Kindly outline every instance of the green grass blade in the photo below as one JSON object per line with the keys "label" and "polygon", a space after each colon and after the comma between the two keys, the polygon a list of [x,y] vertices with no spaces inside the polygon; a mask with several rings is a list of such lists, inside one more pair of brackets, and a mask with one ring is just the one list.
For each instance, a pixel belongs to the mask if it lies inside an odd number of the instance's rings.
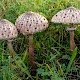
{"label": "green grass blade", "polygon": [[32,80],[32,78],[28,69],[25,65],[20,59],[19,61],[15,61],[15,62],[17,65],[21,70],[23,72],[28,75],[28,78],[29,76]]}
{"label": "green grass blade", "polygon": [[28,59],[28,50],[27,50],[22,54],[24,54],[22,58],[23,63],[24,62],[27,56]]}
{"label": "green grass blade", "polygon": [[70,69],[75,58],[77,54],[77,46],[74,50],[69,63],[67,67],[65,75],[67,75],[70,70]]}

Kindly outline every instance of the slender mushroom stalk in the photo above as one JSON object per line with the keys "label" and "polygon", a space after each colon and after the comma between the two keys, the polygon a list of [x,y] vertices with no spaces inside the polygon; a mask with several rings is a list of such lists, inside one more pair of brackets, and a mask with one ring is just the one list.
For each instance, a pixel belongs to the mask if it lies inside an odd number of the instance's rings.
{"label": "slender mushroom stalk", "polygon": [[15,24],[13,24],[9,21],[5,19],[4,19],[0,21],[0,40],[6,40],[10,51],[10,56],[13,57],[14,57],[14,53],[15,53],[11,44],[11,39],[16,38],[18,34],[16,27],[13,25]]}
{"label": "slender mushroom stalk", "polygon": [[73,24],[79,24],[80,22],[80,10],[73,7],[70,7],[64,10],[59,11],[58,13],[53,16],[51,22],[57,23],[70,24],[70,28],[69,26],[68,30],[70,33],[70,45],[71,51],[73,51],[75,47],[74,36],[74,32],[75,28]]}
{"label": "slender mushroom stalk", "polygon": [[[71,51],[73,51],[75,47],[74,36],[74,30],[70,30],[69,33],[70,31],[70,45]],[[70,28],[73,28],[73,24],[70,24]]]}
{"label": "slender mushroom stalk", "polygon": [[10,56],[13,58],[15,56],[15,52],[12,46],[11,41],[12,40],[7,40],[8,48],[9,46]]}
{"label": "slender mushroom stalk", "polygon": [[34,33],[39,32],[46,29],[48,27],[48,23],[47,19],[43,16],[37,13],[33,12],[29,11],[31,12],[26,12],[19,16],[18,19],[17,19],[15,24],[19,32],[23,34],[23,35],[27,35],[28,33],[29,37],[29,61],[33,69],[35,66],[34,62],[35,60],[34,55],[34,51],[33,38],[33,34],[36,34]]}
{"label": "slender mushroom stalk", "polygon": [[32,68],[35,68],[34,63],[35,60],[34,55],[34,49],[33,38],[33,34],[29,34],[29,61],[32,66]]}

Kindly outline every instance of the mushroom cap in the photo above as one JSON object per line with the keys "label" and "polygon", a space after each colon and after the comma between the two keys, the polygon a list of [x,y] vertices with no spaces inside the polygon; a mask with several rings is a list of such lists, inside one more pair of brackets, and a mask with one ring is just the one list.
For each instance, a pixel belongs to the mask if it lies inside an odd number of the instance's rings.
{"label": "mushroom cap", "polygon": [[65,23],[63,24],[71,23],[76,24],[80,23],[80,10],[77,9],[73,7],[70,7],[64,10],[62,10],[53,16],[51,22],[58,23]]}
{"label": "mushroom cap", "polygon": [[29,34],[33,34],[37,32],[39,32],[47,28],[48,26],[48,20],[43,16],[37,13],[33,12],[29,11],[31,12],[26,12],[19,16],[16,21],[15,26],[17,27],[18,31],[24,35]]}
{"label": "mushroom cap", "polygon": [[15,24],[13,24],[9,21],[5,19],[2,19],[0,22],[0,40],[5,39],[3,40],[7,40],[17,37],[18,33],[16,27],[13,25]]}

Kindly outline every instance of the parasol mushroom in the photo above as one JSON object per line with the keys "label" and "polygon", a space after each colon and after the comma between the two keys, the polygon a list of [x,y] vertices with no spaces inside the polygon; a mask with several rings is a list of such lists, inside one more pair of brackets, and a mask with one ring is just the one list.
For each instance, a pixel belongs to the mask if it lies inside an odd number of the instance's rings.
{"label": "parasol mushroom", "polygon": [[13,25],[15,24],[13,24],[9,21],[5,19],[2,19],[0,22],[0,40],[6,40],[9,48],[11,57],[14,57],[14,52],[13,48],[11,44],[11,39],[15,38],[16,36],[17,38],[18,33],[16,27]]}
{"label": "parasol mushroom", "polygon": [[70,45],[71,51],[73,51],[75,47],[74,36],[74,30],[76,30],[76,27],[73,25],[76,24],[80,23],[80,10],[77,9],[73,7],[70,7],[64,10],[62,10],[53,16],[51,22],[57,23],[70,24],[70,25],[71,26],[66,29],[70,32]]}
{"label": "parasol mushroom", "polygon": [[28,34],[29,36],[29,61],[33,68],[34,68],[34,62],[35,60],[34,55],[34,51],[33,38],[33,34],[37,32],[39,32],[47,28],[48,27],[48,23],[47,19],[43,16],[37,13],[33,12],[29,11],[31,12],[26,12],[19,16],[17,20],[16,21],[15,26],[17,27],[18,31],[24,35]]}

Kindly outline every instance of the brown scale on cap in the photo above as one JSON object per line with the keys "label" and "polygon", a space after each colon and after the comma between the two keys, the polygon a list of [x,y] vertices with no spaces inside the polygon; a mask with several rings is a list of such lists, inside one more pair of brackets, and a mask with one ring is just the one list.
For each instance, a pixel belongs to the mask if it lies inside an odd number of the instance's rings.
{"label": "brown scale on cap", "polygon": [[70,23],[76,24],[80,23],[80,10],[77,9],[73,7],[70,7],[68,8],[57,13],[57,14],[53,16],[51,22],[58,23],[65,23],[63,24]]}
{"label": "brown scale on cap", "polygon": [[15,24],[17,28],[20,32],[20,33],[25,34],[33,34],[37,32],[39,32],[47,28],[48,27],[48,23],[47,19],[43,16],[37,13],[33,12],[28,12],[24,13],[17,18],[19,19],[17,19]]}
{"label": "brown scale on cap", "polygon": [[5,19],[4,19],[0,21],[0,40],[4,39],[7,40],[17,37],[18,33],[16,27],[9,21]]}

